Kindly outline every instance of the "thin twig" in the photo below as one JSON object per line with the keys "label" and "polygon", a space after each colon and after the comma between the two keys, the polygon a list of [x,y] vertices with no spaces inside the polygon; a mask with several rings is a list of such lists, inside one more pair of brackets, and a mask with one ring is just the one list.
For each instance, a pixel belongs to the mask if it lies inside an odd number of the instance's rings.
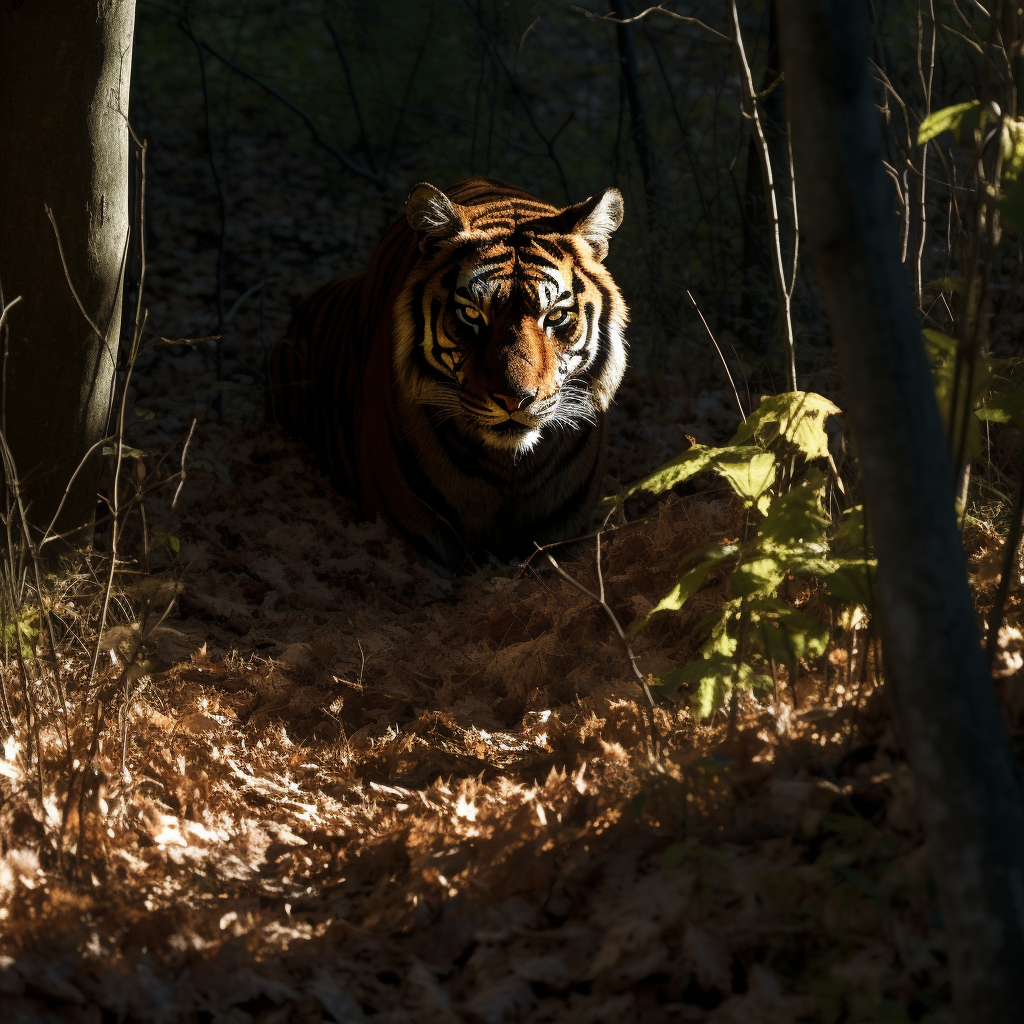
{"label": "thin twig", "polygon": [[[225,241],[227,218],[227,202],[223,181],[218,169],[214,149],[210,118],[210,103],[205,61],[202,48],[191,31],[191,26],[186,12],[185,21],[187,32],[194,45],[198,58],[203,101],[204,137],[207,159],[213,179],[217,197],[219,217],[217,249],[215,268],[215,298],[217,339],[215,345],[216,381],[223,381],[224,273]],[[215,405],[218,422],[223,422],[223,392],[217,392]],[[141,286],[139,292],[140,301],[142,292]]]}
{"label": "thin twig", "polygon": [[[603,578],[599,575],[601,583],[600,593],[596,594],[580,583],[564,571],[549,551],[543,549],[535,542],[535,548],[543,553],[557,573],[575,588],[596,602],[606,614],[624,644],[632,672],[645,695],[652,709],[656,706],[653,696],[647,683],[637,664],[635,656],[626,634],[613,611],[604,598]],[[597,535],[598,562],[600,562],[600,531]]]}
{"label": "thin twig", "polygon": [[[14,509],[19,509],[21,513],[23,540],[19,553],[18,570],[20,575],[22,561],[25,555],[25,546],[28,541],[24,523],[24,515],[18,490],[18,478],[15,464],[4,433],[0,431],[0,451],[5,479],[9,493],[15,495],[15,505],[9,507],[6,521],[9,555],[7,570],[3,574],[14,619],[14,645],[22,686],[26,720],[27,740],[26,755],[30,767],[32,763],[32,749],[34,745],[38,788],[38,798],[41,806],[43,798],[42,755],[38,724],[38,719],[32,699],[27,668],[22,650],[22,638],[19,614],[24,586],[15,587],[11,572],[15,565],[11,527]],[[41,607],[43,598],[39,593],[39,602]]]}
{"label": "thin twig", "polygon": [[65,503],[79,474],[95,451],[102,446],[114,440],[114,436],[105,436],[90,446],[77,465],[69,480],[56,511],[49,525],[40,540],[38,545],[40,549],[48,543],[64,536],[53,532],[63,509]]}
{"label": "thin twig", "polygon": [[330,34],[342,68],[359,131],[359,143],[365,154],[373,174],[378,173],[374,160],[372,150],[357,95],[350,67],[343,48],[341,38],[330,19],[325,14],[323,20]]}
{"label": "thin twig", "polygon": [[544,145],[549,159],[554,164],[567,199],[571,203],[575,201],[565,169],[553,146],[558,133],[554,137],[546,136],[535,119],[532,107],[528,101],[517,76],[508,67],[503,60],[489,32],[484,27],[477,11],[472,11],[478,26],[478,37],[491,53],[493,62],[503,71],[508,81],[514,97],[519,101],[533,130]]}
{"label": "thin twig", "polygon": [[780,226],[776,193],[769,150],[759,113],[754,85],[744,46],[736,0],[730,0],[734,32],[733,40],[742,70],[745,88],[744,103],[746,115],[751,119],[758,145],[766,199],[770,216],[770,227],[772,235],[772,264],[778,297],[780,325],[786,352],[788,386],[790,391],[797,391],[795,348],[792,323],[790,294],[786,285],[781,248]]}
{"label": "thin twig", "polygon": [[194,418],[188,434],[182,451],[180,473],[180,479],[171,504],[171,510],[175,509],[180,495],[185,482],[187,473],[186,466],[186,461],[188,449],[198,420]]}
{"label": "thin twig", "polygon": [[675,20],[696,25],[718,38],[726,42],[732,42],[730,37],[716,30],[699,19],[689,16],[685,16],[669,10],[660,5],[650,7],[639,14],[628,18],[620,18],[613,14],[601,15],[566,2],[563,6],[590,19],[606,21],[617,24],[631,24],[642,20],[655,13],[663,14]]}
{"label": "thin twig", "polygon": [[[333,156],[352,173],[369,181],[382,190],[388,186],[387,179],[360,165],[350,158],[346,153],[323,137],[312,118],[289,98],[274,87],[231,59],[201,38],[197,43],[227,66],[252,82],[276,99],[299,117],[308,128],[314,141]],[[191,31],[180,23],[185,34],[191,35]]]}
{"label": "thin twig", "polygon": [[405,87],[384,164],[383,175],[386,179],[400,137],[407,103],[432,31],[434,20],[434,13],[432,8],[422,40]]}
{"label": "thin twig", "polygon": [[66,754],[70,765],[71,751],[68,708],[65,688],[60,670],[58,649],[49,607],[44,599],[40,563],[37,546],[32,542],[27,518],[12,454],[8,448],[5,436],[0,435],[4,448],[4,459],[5,473],[9,465],[8,486],[13,492],[20,520],[23,542],[31,557],[36,584],[36,592],[39,612],[46,625],[51,648],[52,670],[56,688],[61,705]]}
{"label": "thin twig", "polygon": [[698,314],[710,339],[715,347],[732,388],[737,406],[744,423],[748,420],[742,405],[739,394],[732,375],[721,349],[696,301],[688,289],[686,293]]}
{"label": "thin twig", "polygon": [[[924,251],[927,238],[927,165],[928,145],[921,147],[921,163],[920,172],[921,178],[919,198],[920,220],[920,234],[915,269],[915,296],[919,306],[923,303],[922,264]],[[922,63],[923,34],[924,32],[921,8],[919,0],[918,15],[918,67],[925,103],[925,117],[929,116],[931,112],[937,30],[935,17],[934,0],[929,0],[931,27],[930,62],[926,76]]]}
{"label": "thin twig", "polygon": [[246,300],[258,291],[264,287],[265,281],[261,280],[248,288],[233,304],[223,318],[223,324],[225,328],[231,324],[234,318]]}
{"label": "thin twig", "polygon": [[653,225],[656,204],[655,157],[641,85],[631,19],[628,14],[628,0],[609,0],[615,17],[616,33],[622,79],[629,105],[631,124],[631,133],[643,181],[647,207],[648,221]]}
{"label": "thin twig", "polygon": [[6,420],[7,366],[9,351],[9,326],[6,321],[9,310],[22,300],[22,296],[18,296],[9,303],[4,302],[2,283],[0,281],[0,335],[3,341],[3,362],[0,371],[0,430],[6,431]]}
{"label": "thin twig", "polygon": [[[97,629],[96,641],[85,691],[86,701],[92,689],[98,664],[113,587],[117,564],[118,542],[122,525],[120,514],[120,479],[123,462],[126,408],[130,382],[139,352],[147,315],[142,307],[142,295],[146,271],[145,247],[141,250],[142,262],[135,323],[129,351],[122,389],[118,421],[116,458],[111,501],[110,565],[105,587],[100,619]],[[144,198],[145,176],[145,148],[143,148],[143,164],[142,185]]]}
{"label": "thin twig", "polygon": [[17,296],[4,306],[0,312],[0,331],[5,327],[8,313],[13,307],[22,301],[22,296]]}
{"label": "thin twig", "polygon": [[105,337],[86,310],[80,298],[72,280],[54,215],[52,209],[46,204],[44,209],[53,228],[65,276],[71,292],[82,315],[99,340],[105,343]]}
{"label": "thin twig", "polygon": [[799,263],[800,233],[795,174],[795,166],[792,147],[792,136],[787,123],[787,145],[789,164],[790,190],[790,200],[792,212],[793,232],[793,258],[789,286],[787,290],[788,298],[792,300],[795,288]]}

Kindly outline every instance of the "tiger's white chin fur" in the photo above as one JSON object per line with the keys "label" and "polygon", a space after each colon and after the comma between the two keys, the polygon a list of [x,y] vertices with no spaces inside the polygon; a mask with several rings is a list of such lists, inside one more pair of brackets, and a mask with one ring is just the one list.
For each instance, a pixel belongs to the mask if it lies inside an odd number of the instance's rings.
{"label": "tiger's white chin fur", "polygon": [[505,452],[511,452],[515,456],[523,456],[530,452],[542,438],[541,426],[530,428],[526,433],[504,434],[484,426],[479,432],[482,440],[488,447]]}

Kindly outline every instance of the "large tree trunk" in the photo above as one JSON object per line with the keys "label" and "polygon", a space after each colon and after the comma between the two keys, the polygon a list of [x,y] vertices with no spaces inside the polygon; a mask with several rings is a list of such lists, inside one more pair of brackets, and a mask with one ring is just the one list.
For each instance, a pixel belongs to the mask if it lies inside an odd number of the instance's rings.
{"label": "large tree trunk", "polygon": [[[22,297],[10,311],[4,426],[33,526],[43,529],[48,526],[83,455],[105,433],[112,390],[120,325],[122,272],[128,229],[128,106],[135,0],[10,0],[0,5],[0,123],[3,127],[3,155],[0,159],[0,282],[6,302]],[[57,526],[87,539],[95,508],[100,459],[95,455],[78,476]],[[66,272],[46,207],[51,209],[66,263]]]}
{"label": "large tree trunk", "polygon": [[1024,1021],[1024,806],[1005,732],[983,656],[954,510],[954,481],[913,302],[897,250],[896,222],[881,163],[881,139],[868,63],[866,5],[845,0],[778,0],[779,31],[795,159],[816,270],[843,374],[846,404],[858,451],[878,561],[879,599],[887,681],[893,695],[899,731],[917,784],[917,796],[943,904],[956,1003],[962,1020],[978,1024]]}

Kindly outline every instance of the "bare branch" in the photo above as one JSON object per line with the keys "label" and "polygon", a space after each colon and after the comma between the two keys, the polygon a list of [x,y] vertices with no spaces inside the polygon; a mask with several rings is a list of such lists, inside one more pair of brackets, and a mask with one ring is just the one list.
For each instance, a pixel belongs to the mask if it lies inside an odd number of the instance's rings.
{"label": "bare branch", "polygon": [[64,252],[56,221],[52,210],[47,204],[44,208],[53,228],[60,256],[66,279],[72,294],[84,318],[98,338],[105,343],[105,337],[96,324],[85,309],[72,280]]}
{"label": "bare branch", "polygon": [[382,189],[388,186],[387,179],[360,165],[354,161],[342,150],[323,137],[311,117],[288,97],[277,89],[209,44],[205,40],[195,39],[191,31],[183,22],[178,22],[183,32],[209,53],[237,73],[251,81],[285,106],[300,118],[308,128],[314,141],[331,154],[352,173],[367,180]]}
{"label": "bare branch", "polygon": [[345,54],[341,39],[330,19],[325,15],[323,20],[331,36],[342,68],[360,135],[359,141],[368,161],[372,172],[377,175],[377,168],[373,157],[372,150],[354,84],[349,64]]}
{"label": "bare branch", "polygon": [[621,18],[612,14],[600,15],[569,3],[564,3],[563,6],[590,19],[606,21],[617,24],[629,24],[640,21],[652,14],[657,13],[663,14],[675,20],[696,25],[723,41],[731,43],[730,37],[716,30],[699,19],[689,16],[685,16],[669,10],[661,5],[653,6],[634,16],[626,18]]}
{"label": "bare branch", "polygon": [[478,27],[478,36],[483,44],[490,50],[494,62],[504,73],[514,96],[520,103],[534,131],[546,148],[547,155],[554,165],[567,198],[570,203],[575,201],[564,167],[555,150],[554,145],[558,135],[565,124],[552,136],[545,135],[537,122],[530,104],[517,77],[504,62],[491,37],[480,20],[479,13],[475,8],[470,8]]}
{"label": "bare branch", "polygon": [[197,420],[194,418],[184,445],[181,458],[180,479],[171,504],[171,510],[175,509],[176,505],[185,482],[187,473],[186,468],[186,464],[187,452],[196,426]]}
{"label": "bare branch", "polygon": [[536,551],[543,553],[557,573],[579,591],[596,602],[606,614],[624,644],[632,672],[645,695],[651,708],[655,707],[655,701],[648,685],[636,662],[636,658],[626,634],[613,611],[604,599],[604,584],[600,566],[600,530],[596,536],[599,587],[601,592],[596,594],[570,576],[558,563],[549,551],[542,548],[535,542]]}

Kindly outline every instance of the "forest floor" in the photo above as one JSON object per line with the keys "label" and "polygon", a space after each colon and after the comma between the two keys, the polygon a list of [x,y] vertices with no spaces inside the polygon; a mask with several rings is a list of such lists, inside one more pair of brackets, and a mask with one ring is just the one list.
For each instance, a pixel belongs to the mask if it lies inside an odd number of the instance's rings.
{"label": "forest floor", "polygon": [[[396,212],[383,203],[330,204],[323,169],[273,136],[235,138],[234,149],[254,170],[232,202],[229,243],[243,258],[231,270],[222,380],[218,382],[212,343],[157,348],[139,361],[130,398],[130,443],[155,461],[166,451],[175,460],[195,418],[191,466],[177,507],[159,491],[147,501],[150,579],[180,593],[175,611],[152,636],[127,713],[104,724],[94,755],[95,782],[61,832],[78,830],[80,874],[67,874],[52,855],[58,792],[35,804],[13,741],[0,764],[5,857],[0,862],[0,989],[7,1021],[187,1022],[507,1022],[844,1022],[951,1021],[943,926],[906,767],[875,677],[871,630],[835,634],[827,656],[791,681],[781,669],[776,695],[698,723],[683,704],[646,709],[621,642],[597,604],[541,563],[488,565],[455,580],[440,579],[380,523],[362,522],[295,444],[263,419],[262,360],[299,296],[314,284],[358,267]],[[146,302],[153,331],[169,337],[210,336],[217,216],[201,146],[193,136],[160,139],[151,148]],[[615,404],[607,494],[683,449],[686,434],[711,443],[729,436],[737,419],[713,355],[696,335],[630,372]],[[687,553],[740,531],[742,512],[726,491],[673,494],[604,532],[600,562],[611,608],[625,625],[642,616],[670,588]],[[633,643],[645,674],[685,663],[697,648],[691,627],[727,593],[726,577],[713,578],[682,615],[653,624]],[[1018,731],[1024,714],[1020,591],[998,661],[1009,720]],[[587,588],[597,586],[593,539],[562,555],[564,569]],[[991,580],[992,545],[981,530],[969,535],[981,593]],[[836,393],[827,362],[805,365],[807,388]],[[132,634],[127,623],[105,644],[114,671]]]}

